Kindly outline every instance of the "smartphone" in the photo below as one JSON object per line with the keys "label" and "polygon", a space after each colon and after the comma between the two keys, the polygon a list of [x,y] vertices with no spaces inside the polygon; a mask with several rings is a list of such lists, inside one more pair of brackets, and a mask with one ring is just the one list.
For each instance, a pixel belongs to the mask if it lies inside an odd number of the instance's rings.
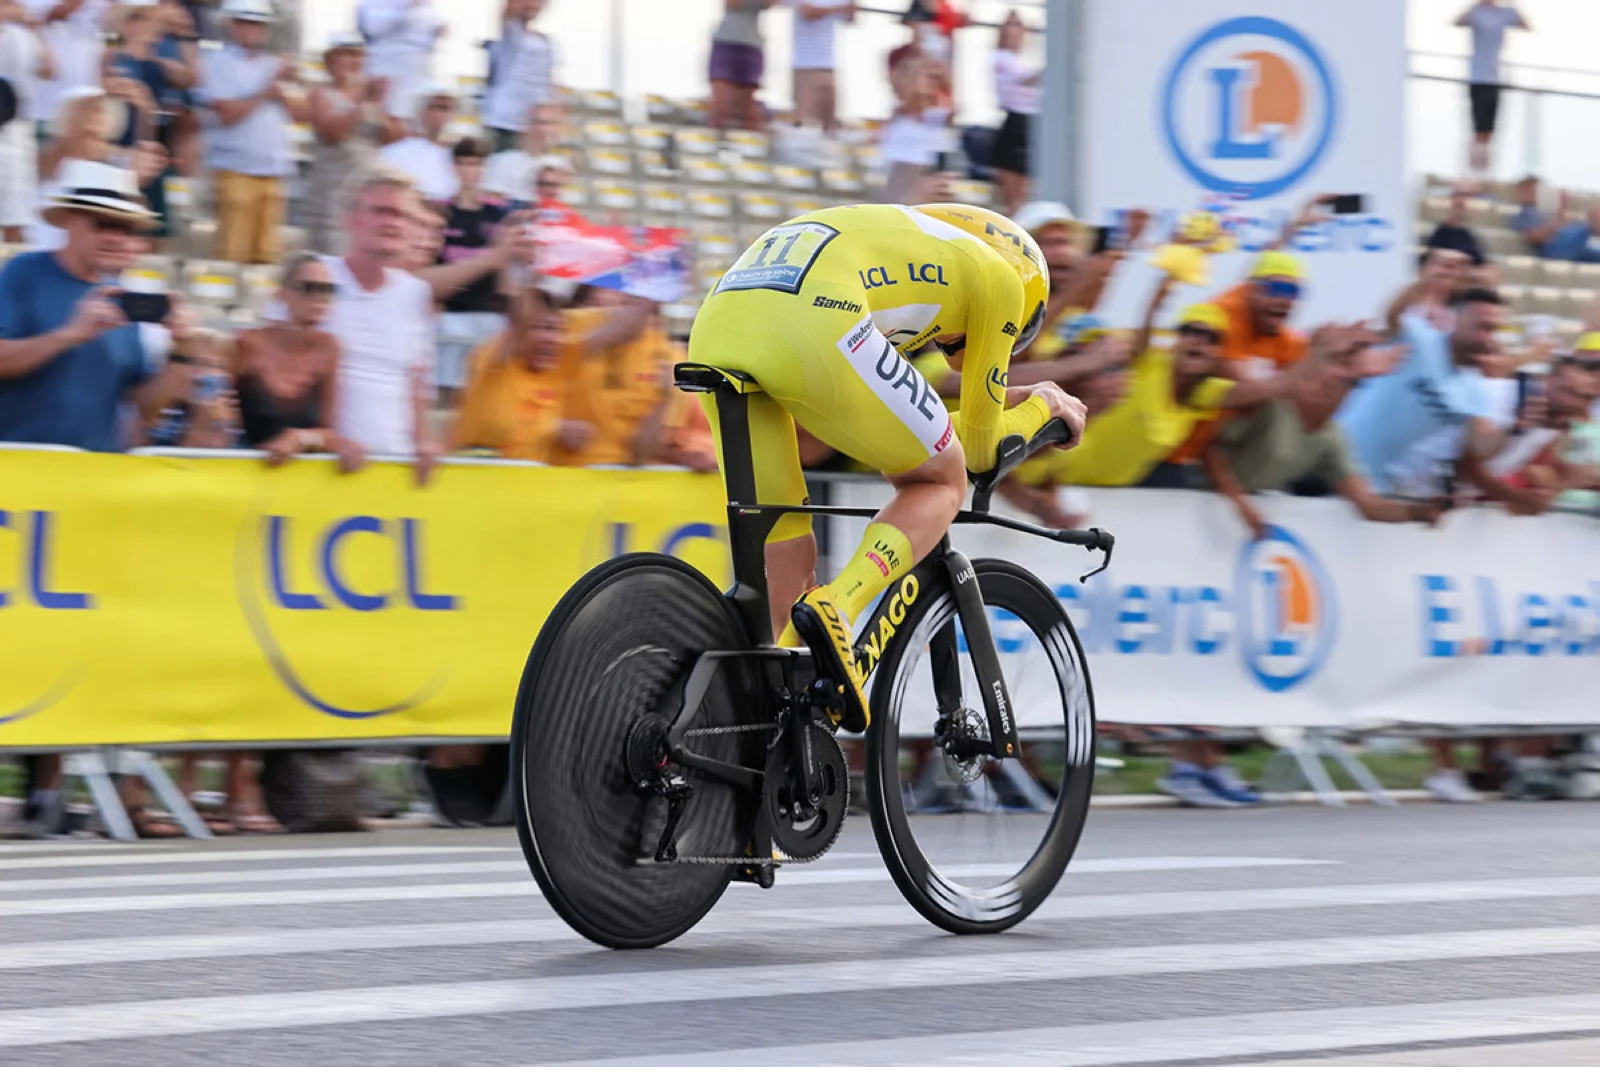
{"label": "smartphone", "polygon": [[961,169],[959,154],[952,152],[942,151],[937,154],[934,169],[935,173],[944,174],[960,173]]}
{"label": "smartphone", "polygon": [[1366,214],[1365,198],[1364,194],[1343,194],[1333,197],[1330,203],[1330,210],[1337,215],[1355,215]]}
{"label": "smartphone", "polygon": [[1091,254],[1098,255],[1111,251],[1125,251],[1125,236],[1121,226],[1099,226],[1095,228],[1095,240]]}
{"label": "smartphone", "polygon": [[161,323],[168,317],[171,305],[170,296],[166,293],[148,293],[123,291],[117,295],[116,302],[130,323]]}
{"label": "smartphone", "polygon": [[217,398],[226,390],[228,382],[228,376],[218,371],[208,371],[196,376],[194,383],[194,398],[196,402],[206,402]]}

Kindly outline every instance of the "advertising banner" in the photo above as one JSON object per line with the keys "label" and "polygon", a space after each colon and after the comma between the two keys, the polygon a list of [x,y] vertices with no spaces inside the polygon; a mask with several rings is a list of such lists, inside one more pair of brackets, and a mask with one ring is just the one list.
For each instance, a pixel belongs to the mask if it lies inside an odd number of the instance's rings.
{"label": "advertising banner", "polygon": [[1154,243],[1137,262],[1122,269],[1099,312],[1117,325],[1136,326],[1158,274],[1146,263],[1186,214],[1209,208],[1224,221],[1231,251],[1209,259],[1209,285],[1184,292],[1183,303],[1238,283],[1256,256],[1313,195],[1360,195],[1359,211],[1339,215],[1302,233],[1290,248],[1307,260],[1311,277],[1295,321],[1303,325],[1376,316],[1411,270],[1412,211],[1404,180],[1405,5],[1391,0],[1344,0],[1338,3],[1264,3],[1252,0],[1087,0],[1082,158],[1083,215],[1095,225],[1115,225],[1123,211],[1139,208],[1153,212]]}
{"label": "advertising banner", "polygon": [[[1258,502],[1273,527],[1271,538],[1253,543],[1224,498],[1213,494],[1140,490],[1093,490],[1091,522],[1118,538],[1112,568],[1083,585],[1078,579],[1099,557],[1036,537],[980,526],[960,526],[951,539],[968,556],[1008,559],[1032,570],[1054,590],[1075,623],[1087,655],[1101,722],[1228,727],[1371,727],[1386,723],[1470,725],[1596,725],[1600,716],[1600,521],[1570,514],[1518,519],[1488,508],[1453,512],[1436,529],[1365,522],[1343,501],[1267,497]],[[1010,620],[992,619],[1008,677],[1042,674],[1045,652]],[[877,507],[888,497],[881,484],[836,485],[830,503]],[[834,566],[856,545],[863,524],[847,520],[833,530]],[[1013,694],[1020,724],[1035,725],[1025,695]],[[997,503],[996,511],[1025,517]]]}
{"label": "advertising banner", "polygon": [[421,490],[408,467],[378,464],[354,476],[340,476],[332,463],[304,459],[271,471],[257,458],[205,459],[0,451],[0,718],[0,747],[505,736],[525,659],[550,608],[587,569],[619,553],[648,549],[679,555],[725,586],[730,579],[719,480],[689,473],[604,471],[497,464],[448,464]]}

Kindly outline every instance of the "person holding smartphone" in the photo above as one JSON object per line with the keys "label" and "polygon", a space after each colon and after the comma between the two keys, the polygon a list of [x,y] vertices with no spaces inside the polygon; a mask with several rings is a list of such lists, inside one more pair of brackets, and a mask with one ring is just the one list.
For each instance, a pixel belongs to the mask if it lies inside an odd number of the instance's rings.
{"label": "person holding smartphone", "polygon": [[[193,366],[169,360],[158,374],[147,348],[153,342],[147,330],[131,320],[114,280],[142,254],[155,217],[141,199],[134,173],[102,163],[76,160],[63,169],[59,190],[44,209],[47,222],[65,233],[63,248],[29,252],[14,257],[0,272],[0,442],[64,446],[97,452],[121,452],[126,446],[121,413],[130,401],[148,419],[192,389]],[[59,756],[42,755],[33,764],[24,815],[31,836],[46,837],[60,833],[65,819]],[[193,314],[169,300],[162,316],[176,354],[185,354],[192,341]]]}

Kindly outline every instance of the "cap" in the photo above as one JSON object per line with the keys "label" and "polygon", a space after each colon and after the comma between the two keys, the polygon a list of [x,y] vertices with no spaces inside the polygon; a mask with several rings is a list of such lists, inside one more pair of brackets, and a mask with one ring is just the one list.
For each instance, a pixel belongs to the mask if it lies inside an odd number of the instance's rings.
{"label": "cap", "polygon": [[1289,253],[1278,251],[1270,251],[1262,254],[1251,272],[1251,279],[1258,279],[1272,277],[1285,277],[1303,281],[1307,276],[1303,263],[1299,258]]}
{"label": "cap", "polygon": [[1226,312],[1219,306],[1213,303],[1204,303],[1191,306],[1185,310],[1180,319],[1180,325],[1203,325],[1212,329],[1223,335],[1227,335],[1230,331],[1231,325]]}
{"label": "cap", "polygon": [[1573,348],[1573,352],[1581,352],[1600,353],[1600,332],[1587,332],[1580,336]]}
{"label": "cap", "polygon": [[342,50],[357,50],[364,51],[366,46],[365,38],[361,34],[351,31],[339,31],[332,34],[327,45],[324,50],[325,55]]}
{"label": "cap", "polygon": [[1023,206],[1015,215],[1013,221],[1025,231],[1034,235],[1053,225],[1066,225],[1076,230],[1083,225],[1066,205],[1058,202],[1033,201]]}
{"label": "cap", "polygon": [[225,0],[220,12],[222,17],[239,21],[264,22],[274,22],[274,14],[271,0]]}
{"label": "cap", "polygon": [[1110,333],[1110,329],[1105,321],[1091,314],[1080,314],[1066,323],[1062,338],[1068,346],[1079,346],[1087,344]]}

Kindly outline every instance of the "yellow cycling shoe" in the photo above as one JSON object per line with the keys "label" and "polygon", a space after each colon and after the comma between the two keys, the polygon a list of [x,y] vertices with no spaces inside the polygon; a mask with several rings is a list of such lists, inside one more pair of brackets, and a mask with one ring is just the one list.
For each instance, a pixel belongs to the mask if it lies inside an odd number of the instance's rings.
{"label": "yellow cycling shoe", "polygon": [[849,623],[825,587],[818,587],[804,594],[793,606],[791,618],[796,631],[809,647],[817,663],[819,672],[838,685],[843,705],[843,716],[839,726],[847,732],[865,733],[870,720],[863,680],[852,645],[852,636]]}

